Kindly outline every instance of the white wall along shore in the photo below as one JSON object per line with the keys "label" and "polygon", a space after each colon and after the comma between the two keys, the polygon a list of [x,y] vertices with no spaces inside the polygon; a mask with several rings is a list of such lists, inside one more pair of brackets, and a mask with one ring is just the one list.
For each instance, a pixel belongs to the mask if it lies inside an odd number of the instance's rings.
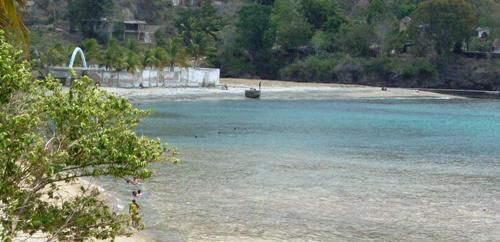
{"label": "white wall along shore", "polygon": [[[84,53],[78,46],[73,51],[68,67],[48,67],[48,73],[60,80],[67,86],[71,85],[72,76],[71,75],[72,71],[79,77],[86,75],[102,86],[109,87],[120,87],[124,88],[143,87],[214,87],[219,85],[220,77],[220,70],[212,68],[182,68],[176,67],[172,70],[169,68],[158,69],[154,68],[148,68],[133,72],[111,70],[104,68],[99,68],[98,66],[88,67]],[[76,56],[79,55],[84,66],[76,68],[73,66]]]}
{"label": "white wall along shore", "polygon": [[[220,70],[212,68],[181,68],[177,67],[171,72],[169,67],[162,70],[153,68],[149,68],[137,71],[133,73],[125,71],[120,71],[108,70],[104,68],[90,68],[86,69],[81,67],[71,68],[75,72],[77,77],[84,75],[88,76],[96,82],[99,82],[101,86],[110,87],[131,88],[140,87],[141,82],[143,87],[214,87],[219,85],[220,77]],[[60,80],[67,86],[71,85],[70,67],[49,67],[48,73]]]}

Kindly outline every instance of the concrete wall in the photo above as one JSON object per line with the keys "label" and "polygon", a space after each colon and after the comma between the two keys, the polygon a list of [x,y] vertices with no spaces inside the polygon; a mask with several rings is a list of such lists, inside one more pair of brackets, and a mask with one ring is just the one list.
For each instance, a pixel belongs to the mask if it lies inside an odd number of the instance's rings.
{"label": "concrete wall", "polygon": [[[210,87],[219,85],[220,75],[220,69],[202,68],[176,68],[171,72],[167,67],[162,71],[148,68],[135,73],[131,73],[124,71],[113,71],[102,69],[94,69],[84,70],[80,68],[74,68],[74,70],[78,76],[85,74],[103,86],[110,87],[121,87],[126,88],[139,87],[142,82],[143,87]],[[69,78],[69,69],[60,67],[51,67],[48,72],[55,77],[62,80],[65,85],[70,85],[71,81]]]}

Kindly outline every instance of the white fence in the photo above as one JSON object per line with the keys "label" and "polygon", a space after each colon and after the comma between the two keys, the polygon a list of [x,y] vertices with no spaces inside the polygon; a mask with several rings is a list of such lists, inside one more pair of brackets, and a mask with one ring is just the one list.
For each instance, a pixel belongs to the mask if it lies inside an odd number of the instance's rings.
{"label": "white fence", "polygon": [[[146,69],[138,72],[132,73],[125,71],[111,71],[104,69],[94,69],[84,70],[80,68],[75,68],[74,70],[78,76],[87,75],[92,78],[95,82],[99,82],[101,86],[114,87],[130,88],[143,86],[144,87],[210,87],[219,85],[220,75],[220,69],[204,68],[175,68],[172,72],[167,68],[163,70],[153,69]],[[57,78],[64,79],[65,85],[70,85],[69,70],[68,68],[55,67],[50,67],[48,72]]]}

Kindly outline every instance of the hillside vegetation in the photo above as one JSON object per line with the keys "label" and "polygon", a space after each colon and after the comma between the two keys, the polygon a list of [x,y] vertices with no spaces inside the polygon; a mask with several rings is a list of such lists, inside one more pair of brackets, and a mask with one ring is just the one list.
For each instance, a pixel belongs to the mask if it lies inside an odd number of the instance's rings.
{"label": "hillside vegetation", "polygon": [[[116,69],[133,71],[145,67],[166,67],[176,65],[208,66],[221,68],[222,76],[235,77],[277,79],[310,82],[334,82],[408,87],[468,88],[494,90],[500,90],[500,58],[495,54],[474,55],[468,58],[462,53],[472,51],[491,52],[495,39],[500,38],[500,2],[496,0],[260,0],[219,1],[199,0],[176,1],[167,0],[38,0],[28,10],[26,19],[32,30],[32,56],[38,59],[40,70],[47,65],[57,65],[65,63],[73,45],[83,46],[92,63]],[[114,34],[124,30],[118,23],[124,20],[142,20],[157,26],[154,43],[143,45],[129,39],[110,39],[108,34],[97,31],[91,22],[104,19],[115,22],[111,27]],[[489,32],[480,38],[477,27],[487,28]]]}

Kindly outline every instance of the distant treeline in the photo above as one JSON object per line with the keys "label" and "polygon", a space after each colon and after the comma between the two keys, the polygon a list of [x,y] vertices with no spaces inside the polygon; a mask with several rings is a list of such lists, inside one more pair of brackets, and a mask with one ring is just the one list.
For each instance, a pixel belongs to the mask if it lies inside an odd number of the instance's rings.
{"label": "distant treeline", "polygon": [[[179,63],[220,67],[222,76],[324,82],[359,82],[371,84],[378,82],[390,82],[394,85],[407,85],[446,86],[449,78],[456,79],[458,74],[450,74],[452,69],[462,65],[461,71],[473,65],[468,61],[460,61],[460,51],[492,51],[493,41],[500,36],[500,3],[493,0],[381,0],[359,1],[335,0],[267,0],[245,1],[217,1],[223,4],[213,4],[209,1],[194,1],[196,6],[172,6],[172,1],[133,1],[111,0],[95,1],[71,0],[63,9],[57,8],[52,17],[53,23],[68,21],[72,29],[79,29],[81,37],[98,39],[101,55],[95,58],[97,63],[115,68],[132,69],[141,66],[164,65],[166,59],[172,59],[172,53],[162,56],[161,49],[166,49],[166,42],[174,43],[181,54]],[[85,25],[87,19],[127,19],[125,12],[133,15],[128,17],[143,20],[161,26],[155,35],[156,43],[152,46],[142,46],[136,55],[122,51],[123,57],[115,57],[115,64],[110,64],[111,54],[109,48],[117,45],[114,41],[101,38]],[[482,64],[489,76],[495,76],[500,63],[495,59]],[[40,57],[55,47],[40,47]],[[131,42],[126,41],[119,45],[130,51]],[[478,33],[477,27],[487,28],[487,34]],[[42,62],[49,63],[54,59],[50,55]],[[48,0],[39,2],[60,2],[57,0]],[[495,83],[489,88],[497,88]],[[167,61],[166,67],[173,63]]]}

